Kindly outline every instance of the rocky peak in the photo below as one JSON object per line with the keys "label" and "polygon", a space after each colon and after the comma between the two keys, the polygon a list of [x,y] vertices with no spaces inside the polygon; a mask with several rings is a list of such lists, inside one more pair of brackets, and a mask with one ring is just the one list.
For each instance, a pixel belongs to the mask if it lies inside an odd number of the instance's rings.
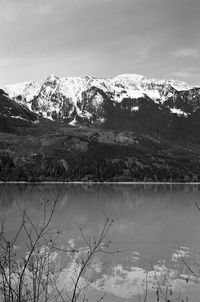
{"label": "rocky peak", "polygon": [[60,78],[52,74],[41,84],[34,82],[28,82],[20,84],[10,85],[6,86],[5,91],[18,102],[23,104],[33,111],[51,119],[62,118],[67,119],[75,116],[79,118],[89,119],[101,121],[108,115],[107,108],[122,108],[128,110],[128,108],[134,112],[140,112],[142,100],[163,106],[175,114],[181,110],[185,116],[189,113],[193,112],[199,107],[200,99],[200,88],[195,88],[182,81],[170,80],[149,79],[140,74],[121,74],[113,78],[96,78],[91,76],[77,77],[64,77]]}

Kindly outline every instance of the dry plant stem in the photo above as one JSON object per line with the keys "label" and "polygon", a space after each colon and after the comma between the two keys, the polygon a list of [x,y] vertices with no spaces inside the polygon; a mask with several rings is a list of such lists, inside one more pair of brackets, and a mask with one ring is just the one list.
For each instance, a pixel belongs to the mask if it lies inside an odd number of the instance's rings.
{"label": "dry plant stem", "polygon": [[77,294],[78,285],[80,278],[82,275],[86,267],[93,256],[98,250],[106,236],[113,222],[113,220],[107,217],[105,223],[98,239],[94,237],[94,246],[91,245],[86,238],[81,229],[81,233],[86,243],[89,247],[89,253],[81,268],[81,269],[75,282],[73,293],[72,297],[71,302],[73,302],[77,301],[77,298],[80,293],[80,290]]}
{"label": "dry plant stem", "polygon": [[[4,298],[4,302],[67,302],[88,301],[86,295],[81,299],[82,292],[92,284],[91,280],[82,289],[79,285],[80,279],[83,275],[86,268],[96,253],[114,253],[114,251],[109,251],[105,250],[110,246],[111,241],[104,241],[114,220],[107,217],[99,235],[91,237],[85,235],[82,229],[79,228],[82,237],[86,245],[86,248],[76,249],[66,249],[57,247],[55,239],[59,236],[60,232],[56,232],[54,227],[50,227],[50,223],[55,212],[58,199],[57,197],[54,202],[49,215],[47,215],[47,204],[45,203],[43,207],[43,217],[41,225],[35,224],[26,211],[23,212],[20,226],[13,240],[9,241],[6,238],[4,220],[1,224],[0,239],[0,258],[1,292]],[[71,297],[67,292],[63,293],[58,287],[56,281],[50,270],[50,258],[54,250],[66,253],[79,253],[80,257],[85,250],[80,269],[75,279]],[[29,252],[26,257],[22,257],[20,263],[14,251],[15,245],[22,232],[26,235],[27,242],[26,242]],[[56,267],[55,275],[63,270],[63,263],[59,263],[59,269]],[[106,294],[103,294],[96,302],[102,301]],[[42,247],[49,248],[41,254],[40,253]],[[52,291],[49,291],[49,285]],[[63,297],[67,295],[67,299]],[[28,276],[29,281],[26,280]]]}
{"label": "dry plant stem", "polygon": [[145,291],[144,302],[148,301],[147,300],[148,286],[148,273],[146,274],[145,285]]}
{"label": "dry plant stem", "polygon": [[[31,219],[25,211],[23,213],[21,223],[19,228],[13,240],[8,241],[5,236],[5,225],[4,227],[5,218],[1,224],[0,241],[1,254],[0,257],[0,269],[2,289],[1,288],[5,301],[15,301],[20,302],[24,301],[23,292],[23,286],[26,297],[26,301],[39,301],[39,297],[41,294],[40,288],[41,290],[42,275],[44,272],[43,262],[42,259],[38,258],[35,264],[35,267],[32,272],[32,289],[33,287],[32,295],[33,297],[31,299],[31,293],[24,285],[24,279],[26,270],[28,265],[30,265],[30,260],[33,254],[39,246],[38,243],[43,236],[48,234],[48,228],[54,214],[58,198],[54,202],[54,203],[49,216],[46,220],[46,208],[44,208],[44,217],[41,228],[40,230],[38,226],[35,226]],[[12,255],[14,249],[14,245],[22,231],[24,231],[27,237],[28,241],[28,246],[30,249],[27,259],[22,258],[23,262],[22,271],[19,264],[14,255]],[[18,288],[13,287],[13,278],[17,277],[19,281]],[[30,225],[32,229],[28,230],[26,226],[26,219]],[[35,233],[33,236],[33,230]],[[34,239],[34,235],[36,238]],[[17,271],[17,267],[19,268]]]}
{"label": "dry plant stem", "polygon": [[157,285],[157,301],[159,301],[161,299],[165,301],[166,302],[171,302],[180,301],[180,296],[177,297],[172,299],[168,297],[169,295],[169,287],[167,284],[164,290],[162,287],[162,286],[159,281],[156,273],[153,267],[153,265],[151,262],[151,266],[154,271],[154,274]]}
{"label": "dry plant stem", "polygon": [[54,202],[51,212],[48,219],[46,223],[45,222],[46,214],[45,216],[43,226],[42,226],[40,231],[35,233],[37,234],[37,236],[35,240],[33,241],[31,237],[27,232],[24,221],[23,222],[23,227],[25,231],[26,232],[31,244],[31,250],[26,261],[25,261],[23,269],[20,275],[18,292],[19,294],[18,298],[18,302],[22,302],[22,291],[24,274],[31,257],[33,253],[36,248],[37,244],[41,237],[48,227],[52,219],[58,200],[57,198]]}

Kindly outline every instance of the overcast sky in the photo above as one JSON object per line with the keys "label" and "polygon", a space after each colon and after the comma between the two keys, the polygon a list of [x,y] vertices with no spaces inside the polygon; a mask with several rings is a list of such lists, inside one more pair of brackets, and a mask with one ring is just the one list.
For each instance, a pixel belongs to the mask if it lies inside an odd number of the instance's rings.
{"label": "overcast sky", "polygon": [[148,77],[165,78],[173,78],[183,80],[189,83],[200,84],[200,0],[0,0],[1,7],[0,28],[0,84],[5,84],[33,80],[43,81],[50,74],[55,74],[59,76],[75,76],[90,75],[98,77],[111,77],[123,73],[138,73]]}

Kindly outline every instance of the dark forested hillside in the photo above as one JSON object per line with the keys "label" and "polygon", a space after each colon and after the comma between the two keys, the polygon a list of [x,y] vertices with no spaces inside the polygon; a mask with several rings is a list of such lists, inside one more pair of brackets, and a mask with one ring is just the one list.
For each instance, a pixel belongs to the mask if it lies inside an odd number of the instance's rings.
{"label": "dark forested hillside", "polygon": [[183,148],[178,145],[172,145],[166,141],[159,141],[147,136],[139,136],[129,132],[125,132],[98,130],[87,128],[84,129],[61,127],[57,133],[48,134],[26,135],[19,135],[1,133],[0,138],[0,180],[5,181],[111,181],[200,181],[200,152],[196,149]]}

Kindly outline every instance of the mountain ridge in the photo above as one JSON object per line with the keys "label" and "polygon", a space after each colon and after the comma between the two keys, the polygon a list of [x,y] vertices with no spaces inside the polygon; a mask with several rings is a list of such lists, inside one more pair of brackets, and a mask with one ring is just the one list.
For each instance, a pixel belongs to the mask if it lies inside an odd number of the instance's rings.
{"label": "mountain ridge", "polygon": [[[200,88],[186,84],[186,82],[174,80],[167,80],[149,79],[141,75],[135,74],[122,74],[112,78],[95,78],[90,76],[80,77],[62,77],[60,78],[54,75],[50,75],[43,83],[35,82],[25,82],[20,84],[6,85],[2,87],[9,95],[12,98],[25,105],[31,110],[42,115],[47,118],[55,119],[59,117],[70,118],[74,109],[79,116],[80,112],[80,106],[81,102],[84,102],[83,95],[88,98],[93,98],[94,107],[98,107],[98,103],[101,104],[102,98],[102,94],[106,94],[109,99],[114,102],[120,103],[125,99],[136,99],[147,96],[155,102],[162,103],[171,98],[176,96],[176,94],[180,92],[183,94],[188,92],[190,100],[194,99],[194,95],[200,97]],[[86,112],[82,112],[83,117],[87,118],[89,114]],[[176,112],[182,115],[182,108],[176,108],[180,110]],[[99,91],[97,93],[93,92],[95,88]],[[70,112],[67,112],[66,104],[67,106]],[[137,106],[133,106],[133,110],[135,110]]]}
{"label": "mountain ridge", "polygon": [[[169,78],[149,78],[146,76],[140,74],[134,73],[124,73],[111,77],[97,77],[89,75],[79,76],[58,76],[55,74],[49,74],[46,79],[51,79],[55,78],[60,79],[74,79],[78,78],[82,79],[87,78],[103,80],[107,80],[123,78],[132,78],[132,80],[135,79],[135,81],[140,81],[143,79],[149,80],[152,81],[171,82],[176,82],[187,86],[189,88],[187,89],[196,88],[200,88],[200,85],[195,84],[193,85],[189,84],[186,82],[181,80]],[[19,85],[23,85],[21,86],[31,83],[36,83],[41,84],[45,82],[47,80],[41,81],[32,80],[30,81],[18,82],[14,83],[1,85],[1,87],[5,87]]]}
{"label": "mountain ridge", "polygon": [[[61,121],[72,126],[87,126],[128,131],[136,131],[140,133],[147,133],[154,136],[162,136],[170,140],[178,137],[179,140],[194,140],[200,124],[200,88],[189,85],[182,81],[149,79],[142,75],[134,74],[122,74],[112,78],[97,78],[89,76],[79,77],[62,77],[60,78],[55,75],[50,75],[43,83],[35,82],[25,82],[21,84],[8,85],[3,88],[10,97],[19,104],[26,107],[32,112],[40,117],[46,118],[55,121]],[[191,134],[188,133],[188,129],[191,129]]]}
{"label": "mountain ridge", "polygon": [[89,76],[61,78],[51,75],[42,83],[32,82],[3,87],[0,92],[0,180],[51,181],[180,181],[200,181],[200,139],[199,135],[200,123],[200,88],[191,86],[183,82],[148,79],[140,75],[130,75],[124,74],[111,79],[98,79]]}

